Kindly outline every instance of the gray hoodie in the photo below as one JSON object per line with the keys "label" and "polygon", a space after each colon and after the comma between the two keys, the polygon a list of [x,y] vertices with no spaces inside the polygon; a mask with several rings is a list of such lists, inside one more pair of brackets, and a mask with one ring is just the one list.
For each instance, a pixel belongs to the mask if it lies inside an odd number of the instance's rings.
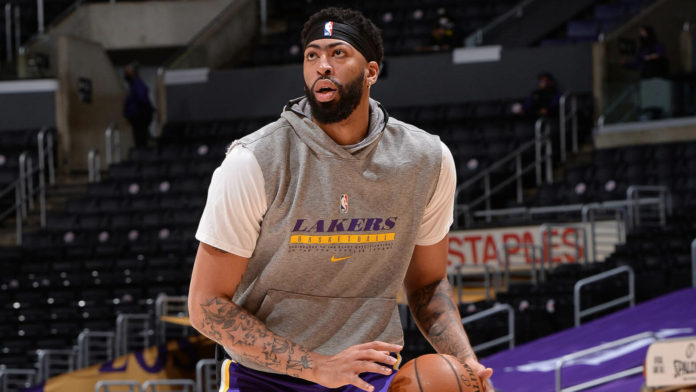
{"label": "gray hoodie", "polygon": [[[369,130],[365,139],[354,146],[339,146],[324,131],[311,121],[311,113],[306,97],[291,101],[285,108],[280,119],[237,141],[233,145],[241,144],[253,153],[263,172],[268,209],[263,219],[256,247],[233,301],[260,319],[273,332],[320,354],[333,355],[352,345],[375,340],[403,344],[403,337],[397,305],[397,297],[409,264],[424,211],[435,190],[440,172],[442,152],[439,138],[413,126],[391,118],[377,101],[371,100]],[[265,371],[233,353],[228,352],[232,359],[250,368]]]}

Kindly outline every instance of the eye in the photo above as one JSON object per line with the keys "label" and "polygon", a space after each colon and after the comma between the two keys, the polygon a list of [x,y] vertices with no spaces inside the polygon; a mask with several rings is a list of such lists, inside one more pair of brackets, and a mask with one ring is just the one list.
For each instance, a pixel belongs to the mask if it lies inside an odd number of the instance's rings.
{"label": "eye", "polygon": [[341,49],[337,49],[334,51],[334,55],[337,56],[341,56],[345,54],[345,52]]}
{"label": "eye", "polygon": [[308,60],[312,60],[316,58],[316,53],[314,52],[310,52],[306,54],[306,59]]}

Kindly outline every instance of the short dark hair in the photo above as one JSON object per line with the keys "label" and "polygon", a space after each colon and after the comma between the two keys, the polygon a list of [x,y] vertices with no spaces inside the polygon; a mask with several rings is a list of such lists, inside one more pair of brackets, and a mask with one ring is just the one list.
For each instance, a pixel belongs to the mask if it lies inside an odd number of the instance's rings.
{"label": "short dark hair", "polygon": [[305,48],[309,42],[307,42],[310,31],[317,22],[332,21],[351,25],[356,28],[362,33],[366,35],[367,39],[373,42],[378,52],[378,57],[377,62],[381,67],[384,55],[383,43],[380,29],[376,27],[374,23],[360,12],[345,8],[330,7],[319,11],[312,15],[304,25],[301,34],[301,39],[302,47]]}

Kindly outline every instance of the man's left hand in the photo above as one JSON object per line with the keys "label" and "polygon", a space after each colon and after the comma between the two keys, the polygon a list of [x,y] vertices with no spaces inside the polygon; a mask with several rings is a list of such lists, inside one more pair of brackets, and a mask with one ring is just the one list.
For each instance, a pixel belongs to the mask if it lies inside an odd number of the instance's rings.
{"label": "man's left hand", "polygon": [[465,364],[469,366],[479,378],[484,388],[484,392],[495,392],[490,379],[493,373],[493,369],[486,367],[473,358],[469,358],[465,360]]}

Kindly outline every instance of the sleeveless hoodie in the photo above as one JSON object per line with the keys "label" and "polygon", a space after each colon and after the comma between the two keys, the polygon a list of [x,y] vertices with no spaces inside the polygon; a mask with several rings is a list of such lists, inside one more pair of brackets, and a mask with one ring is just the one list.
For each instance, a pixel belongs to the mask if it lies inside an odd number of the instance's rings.
{"label": "sleeveless hoodie", "polygon": [[[261,320],[273,332],[320,354],[333,355],[352,345],[375,340],[403,344],[403,336],[397,304],[397,298],[411,258],[424,210],[434,193],[440,173],[442,151],[439,138],[413,126],[391,118],[377,101],[371,99],[369,128],[366,138],[357,145],[340,146],[311,120],[311,110],[305,97],[290,101],[278,120],[235,142],[250,150],[256,158],[263,173],[268,209],[264,216],[256,246],[233,301]],[[268,372],[229,351],[232,359],[249,368]]]}

